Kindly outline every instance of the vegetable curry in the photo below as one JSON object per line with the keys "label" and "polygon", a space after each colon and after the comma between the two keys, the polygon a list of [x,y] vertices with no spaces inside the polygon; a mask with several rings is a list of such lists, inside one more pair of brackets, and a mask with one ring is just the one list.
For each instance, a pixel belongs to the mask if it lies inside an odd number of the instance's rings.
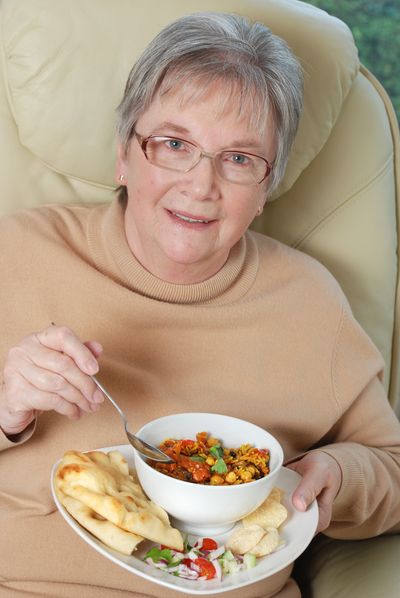
{"label": "vegetable curry", "polygon": [[170,464],[151,462],[152,467],[169,476],[185,481],[209,485],[234,485],[246,483],[262,478],[269,473],[270,454],[268,449],[260,449],[245,443],[238,448],[225,448],[218,439],[211,436],[206,432],[198,432],[195,440],[189,439],[176,439],[168,438],[158,447],[173,459],[174,463]]}

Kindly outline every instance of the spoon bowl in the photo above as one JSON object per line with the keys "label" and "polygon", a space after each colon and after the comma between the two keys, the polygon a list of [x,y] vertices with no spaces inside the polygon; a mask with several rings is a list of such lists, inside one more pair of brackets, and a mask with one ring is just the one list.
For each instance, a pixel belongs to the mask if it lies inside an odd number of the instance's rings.
{"label": "spoon bowl", "polygon": [[90,376],[96,385],[113,405],[121,417],[123,421],[125,432],[130,444],[142,455],[155,461],[167,463],[173,463],[174,461],[167,455],[159,449],[143,440],[129,431],[127,418],[119,406],[104,387],[97,379],[95,376]]}

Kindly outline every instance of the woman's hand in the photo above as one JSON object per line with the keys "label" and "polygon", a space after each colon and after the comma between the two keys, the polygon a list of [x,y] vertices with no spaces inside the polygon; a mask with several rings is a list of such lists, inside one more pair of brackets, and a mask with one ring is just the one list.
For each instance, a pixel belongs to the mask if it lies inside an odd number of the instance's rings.
{"label": "woman's hand", "polygon": [[340,488],[342,479],[341,470],[336,460],[327,453],[317,450],[309,453],[299,460],[286,466],[301,475],[302,479],[293,494],[292,501],[295,508],[300,511],[305,511],[316,497],[319,510],[319,520],[316,533],[322,531],[328,527],[331,521],[333,502]]}
{"label": "woman's hand", "polygon": [[8,436],[21,432],[33,421],[37,412],[53,410],[72,419],[79,419],[83,412],[97,411],[104,397],[89,376],[99,371],[97,360],[102,351],[101,345],[94,341],[83,343],[68,327],[52,326],[26,337],[17,345],[11,348],[6,359],[3,375],[3,383],[0,393],[0,426]]}

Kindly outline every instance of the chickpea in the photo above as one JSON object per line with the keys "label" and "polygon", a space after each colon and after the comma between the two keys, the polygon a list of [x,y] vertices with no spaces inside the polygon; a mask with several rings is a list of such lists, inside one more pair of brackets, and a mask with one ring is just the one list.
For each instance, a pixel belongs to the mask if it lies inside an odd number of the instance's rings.
{"label": "chickpea", "polygon": [[211,476],[210,481],[210,485],[223,485],[224,481],[224,479],[219,475],[215,474]]}
{"label": "chickpea", "polygon": [[219,444],[219,440],[213,437],[211,437],[207,439],[207,446],[210,447],[214,446],[218,444]]}
{"label": "chickpea", "polygon": [[246,482],[250,481],[252,478],[253,477],[251,472],[247,470],[244,470],[240,472],[240,476],[243,481]]}
{"label": "chickpea", "polygon": [[233,484],[236,482],[237,478],[236,474],[232,471],[225,476],[225,481],[229,484]]}
{"label": "chickpea", "polygon": [[215,464],[215,460],[211,455],[207,457],[206,462],[208,465],[213,466]]}

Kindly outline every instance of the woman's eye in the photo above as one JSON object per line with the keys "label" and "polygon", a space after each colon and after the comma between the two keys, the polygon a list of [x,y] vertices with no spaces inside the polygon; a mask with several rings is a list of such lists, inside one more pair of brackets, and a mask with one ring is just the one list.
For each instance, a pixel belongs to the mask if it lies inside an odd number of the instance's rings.
{"label": "woman's eye", "polygon": [[180,150],[185,149],[185,145],[182,141],[175,139],[169,139],[165,141],[167,148],[173,150],[177,151]]}
{"label": "woman's eye", "polygon": [[251,158],[248,156],[244,154],[236,153],[231,153],[227,159],[235,165],[242,166],[250,166],[251,162]]}

